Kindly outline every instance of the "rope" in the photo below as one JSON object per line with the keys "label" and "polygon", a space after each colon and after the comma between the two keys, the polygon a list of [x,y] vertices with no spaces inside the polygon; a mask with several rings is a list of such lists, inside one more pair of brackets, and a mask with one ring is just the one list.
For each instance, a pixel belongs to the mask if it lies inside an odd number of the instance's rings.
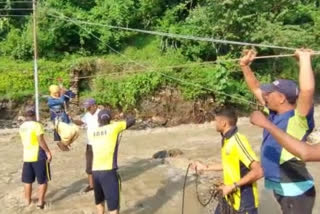
{"label": "rope", "polygon": [[3,2],[1,0],[0,4],[8,4],[21,3],[31,3],[34,1],[11,1],[7,2],[9,1]]}
{"label": "rope", "polygon": [[0,17],[27,17],[31,15],[29,15],[0,15]]}
{"label": "rope", "polygon": [[187,168],[184,180],[183,188],[182,203],[182,214],[184,214],[185,200],[185,193],[187,178],[189,171],[190,168],[192,164],[189,164]]}
{"label": "rope", "polygon": [[223,95],[234,99],[240,101],[241,101],[248,104],[248,105],[252,105],[254,106],[261,105],[254,102],[250,101],[246,99],[233,95],[231,95],[221,91],[216,91],[210,88],[205,87],[201,85],[194,83],[185,81],[175,77],[167,75],[162,73],[162,76],[166,77],[168,79],[174,80],[183,84],[188,85],[194,86],[205,90],[213,92],[217,94]]}
{"label": "rope", "polygon": [[215,188],[210,191],[210,195],[209,199],[205,202],[204,202],[201,200],[198,188],[199,180],[200,177],[196,168],[196,193],[198,201],[203,207],[205,207],[210,204],[212,200],[217,198],[219,193],[220,195],[221,193],[221,191],[217,191],[217,189]]}
{"label": "rope", "polygon": [[[112,75],[116,76],[128,74],[139,73],[150,71],[149,72],[166,69],[165,70],[169,69],[180,68],[186,68],[204,65],[212,65],[222,63],[231,62],[235,62],[240,60],[240,58],[238,59],[230,59],[211,61],[199,62],[183,64],[174,65],[170,66],[158,67],[146,67],[146,69],[140,69],[127,71],[113,72],[109,72],[101,74],[99,74],[84,76],[79,77],[78,79],[87,79],[104,76],[112,76]],[[263,59],[278,58],[292,57],[295,55],[293,54],[283,54],[285,55],[280,55],[260,56],[256,57],[255,60]],[[46,77],[46,79],[51,79],[53,80],[57,78],[55,78]],[[46,68],[47,67],[40,67],[40,70],[42,70]],[[27,75],[31,77],[34,76],[32,75],[34,74]],[[315,53],[315,55],[319,55],[319,53]],[[20,16],[24,16],[26,15],[22,15]]]}
{"label": "rope", "polygon": [[[200,177],[196,169],[196,179],[195,183],[196,193],[197,199],[201,206],[206,207],[214,200],[218,202],[219,209],[221,214],[234,214],[236,213],[234,209],[230,206],[226,204],[224,197],[222,194],[222,191],[218,189],[218,184],[214,184],[211,189],[209,199],[206,201],[202,201],[201,197],[200,196],[198,188],[199,184],[199,179]],[[185,214],[185,192],[187,180],[190,168],[192,164],[189,164],[187,168],[186,173],[184,179],[183,189],[182,200],[182,214]],[[229,194],[228,199],[234,204],[234,200],[231,194],[230,196]]]}
{"label": "rope", "polygon": [[[238,96],[228,94],[220,91],[216,91],[212,89],[203,86],[195,83],[185,81],[180,79],[163,73],[164,72],[159,72],[163,77],[182,83],[182,84],[194,86],[206,90],[213,92],[217,94],[223,95],[248,104],[249,105],[253,105],[255,106],[260,105],[255,102],[253,102]],[[102,42],[102,40],[93,33],[89,31],[80,24],[85,24],[89,22],[84,22],[74,19],[72,19],[68,17],[63,14],[58,12],[55,10],[56,15],[57,14],[61,16],[57,16],[50,14],[47,15],[66,21],[68,21],[73,23],[85,31],[90,34],[99,41]],[[133,60],[129,58],[125,55],[116,50],[110,46],[111,45],[106,44],[107,47],[114,52],[126,59],[135,64],[148,69],[145,65],[140,64]],[[257,57],[257,59],[277,58],[284,57],[294,56],[294,54],[287,54],[287,55],[265,56]],[[243,45],[248,45],[255,46],[255,44],[247,43],[240,43]],[[103,26],[105,26],[100,24],[91,23],[92,25]],[[289,50],[297,50],[294,48],[286,48]],[[233,61],[240,60],[238,59],[230,59]],[[267,46],[270,47],[276,47],[280,48],[277,46]],[[123,29],[120,26],[119,29]],[[317,52],[316,54],[320,54],[320,53]]]}
{"label": "rope", "polygon": [[[195,63],[191,63],[178,65],[169,66],[159,67],[152,67],[144,69],[140,69],[128,71],[114,72],[109,72],[104,74],[100,74],[84,76],[79,77],[79,79],[86,79],[98,77],[103,76],[119,75],[124,74],[140,73],[149,71],[150,72],[160,70],[166,69],[165,70],[169,69],[180,68],[186,68],[204,65],[216,64],[228,62],[235,62],[240,60],[240,58],[238,59],[232,59],[220,60]],[[295,56],[294,54],[286,54],[284,55],[278,55],[262,56],[256,57],[255,60],[260,59],[280,58]]]}
{"label": "rope", "polygon": [[54,12],[59,15],[61,16],[57,16],[50,14],[47,15],[63,20],[68,20],[74,22],[76,22],[82,24],[98,26],[103,27],[109,27],[107,28],[122,30],[136,32],[153,35],[163,36],[166,37],[184,39],[198,41],[203,41],[217,43],[236,45],[249,46],[268,48],[280,49],[289,50],[296,50],[297,48],[288,47],[265,44],[252,43],[235,41],[226,40],[210,38],[200,37],[196,36],[184,35],[172,33],[168,33],[156,31],[152,31],[133,28],[124,27],[116,26],[105,24],[96,23],[75,19],[68,17],[63,14],[56,11]]}
{"label": "rope", "polygon": [[0,9],[0,11],[33,11],[33,9],[31,8],[10,8],[6,9]]}
{"label": "rope", "polygon": [[[228,94],[220,91],[216,91],[212,89],[205,87],[201,85],[190,82],[185,81],[180,79],[160,72],[161,75],[168,79],[174,80],[177,82],[184,83],[182,84],[190,85],[207,90],[213,92],[217,94],[223,95],[243,102],[249,104],[247,105],[252,105],[257,106],[258,104],[254,102],[248,100],[237,96]],[[144,65],[142,65],[129,58],[125,55],[121,53],[113,48],[106,44],[110,49],[111,50],[124,58],[138,65],[146,68],[146,66]],[[81,25],[79,24],[75,21],[71,19],[69,19],[69,21],[75,24],[85,31],[90,34],[99,41],[102,42],[101,39],[91,32],[89,31]]]}

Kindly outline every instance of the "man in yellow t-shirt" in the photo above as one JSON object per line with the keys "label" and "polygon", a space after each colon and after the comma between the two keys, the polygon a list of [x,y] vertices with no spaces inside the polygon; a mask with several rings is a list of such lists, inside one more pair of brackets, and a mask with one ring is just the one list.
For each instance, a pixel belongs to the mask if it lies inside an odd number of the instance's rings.
{"label": "man in yellow t-shirt", "polygon": [[197,161],[192,164],[192,167],[198,171],[218,171],[223,170],[224,184],[220,188],[225,198],[222,205],[220,203],[216,209],[215,214],[220,214],[220,206],[227,207],[229,211],[236,211],[236,213],[247,214],[258,214],[258,193],[256,181],[262,177],[263,177],[263,171],[259,162],[246,137],[238,132],[237,125],[237,117],[235,112],[231,109],[224,109],[217,113],[216,114],[216,130],[222,134],[222,146],[221,150],[222,164],[215,163],[207,165],[201,162]]}
{"label": "man in yellow t-shirt", "polygon": [[19,132],[23,146],[23,160],[22,181],[24,184],[25,195],[26,205],[31,205],[32,185],[36,177],[39,184],[38,201],[37,208],[43,209],[45,204],[45,196],[48,184],[47,184],[50,179],[50,170],[49,163],[52,158],[51,153],[48,147],[44,138],[44,131],[42,125],[38,122],[36,122],[35,116],[35,112],[33,107],[28,107],[25,112],[25,116],[26,120],[20,127]]}
{"label": "man in yellow t-shirt", "polygon": [[107,203],[108,209],[110,214],[119,214],[120,204],[120,189],[121,183],[120,178],[117,172],[118,167],[117,162],[119,141],[118,143],[118,137],[121,132],[135,124],[135,119],[128,119],[124,121],[110,123],[111,121],[111,115],[110,111],[104,109],[98,113],[98,117],[99,127],[88,131],[88,138],[92,145],[93,157],[92,171],[94,183],[94,190],[95,202],[97,206],[98,214],[103,214],[105,210],[104,201],[108,202]]}

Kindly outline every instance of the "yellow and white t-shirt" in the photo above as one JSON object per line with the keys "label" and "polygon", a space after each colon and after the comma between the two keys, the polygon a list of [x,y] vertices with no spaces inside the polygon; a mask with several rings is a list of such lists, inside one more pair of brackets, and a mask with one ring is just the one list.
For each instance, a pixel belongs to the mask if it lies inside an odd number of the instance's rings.
{"label": "yellow and white t-shirt", "polygon": [[93,156],[93,165],[92,170],[97,171],[117,169],[118,168],[117,164],[118,146],[118,137],[121,132],[127,128],[127,124],[124,120],[120,122],[115,122],[89,131],[88,135],[90,143],[92,144]]}
{"label": "yellow and white t-shirt", "polygon": [[38,138],[39,136],[44,134],[43,126],[39,123],[34,121],[28,121],[23,123],[20,127],[19,131],[24,149],[24,154],[23,161],[26,162],[35,162],[43,158],[45,159],[45,152],[41,149],[39,145]]}

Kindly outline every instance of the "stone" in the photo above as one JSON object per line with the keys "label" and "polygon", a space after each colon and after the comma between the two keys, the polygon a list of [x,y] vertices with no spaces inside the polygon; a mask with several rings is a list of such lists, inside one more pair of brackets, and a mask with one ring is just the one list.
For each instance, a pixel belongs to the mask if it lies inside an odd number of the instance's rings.
{"label": "stone", "polygon": [[183,152],[179,149],[171,149],[169,150],[162,150],[154,154],[153,157],[155,159],[164,159],[169,157],[174,158],[178,156],[184,155],[183,154]]}

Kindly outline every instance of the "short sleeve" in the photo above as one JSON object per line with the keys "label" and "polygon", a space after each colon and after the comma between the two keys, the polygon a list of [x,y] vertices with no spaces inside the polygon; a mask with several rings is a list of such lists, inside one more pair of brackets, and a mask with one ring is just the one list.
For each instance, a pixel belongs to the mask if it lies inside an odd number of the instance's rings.
{"label": "short sleeve", "polygon": [[36,136],[39,136],[44,134],[44,130],[42,125],[39,123],[37,123],[35,127]]}
{"label": "short sleeve", "polygon": [[253,161],[257,161],[258,159],[256,155],[248,141],[246,137],[238,134],[236,134],[235,137],[237,149],[238,154],[241,161],[247,168],[250,168],[250,166]]}
{"label": "short sleeve", "polygon": [[115,122],[111,124],[114,126],[114,129],[117,134],[121,132],[126,129],[127,125],[126,121],[122,121],[118,122]]}
{"label": "short sleeve", "polygon": [[268,115],[270,114],[270,109],[269,109],[266,107],[264,107],[263,110],[264,113]]}
{"label": "short sleeve", "polygon": [[308,122],[309,120],[313,120],[314,114],[314,109],[313,106],[310,110],[309,114],[306,116],[302,116],[297,109],[295,109],[294,116],[292,119],[292,122],[295,124],[293,125],[302,129],[306,130],[310,128]]}

